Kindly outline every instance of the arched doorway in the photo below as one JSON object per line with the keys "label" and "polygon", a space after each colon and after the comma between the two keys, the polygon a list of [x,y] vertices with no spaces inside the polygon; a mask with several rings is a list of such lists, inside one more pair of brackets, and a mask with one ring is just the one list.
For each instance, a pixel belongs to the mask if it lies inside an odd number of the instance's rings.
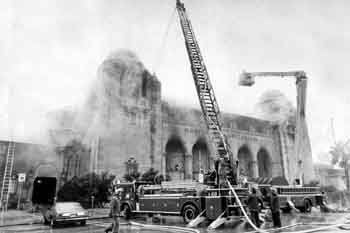
{"label": "arched doorway", "polygon": [[210,159],[208,146],[204,140],[199,140],[193,145],[192,150],[193,159],[192,162],[192,170],[193,178],[196,180],[198,180],[198,176],[200,169],[204,169],[203,170],[204,173],[208,171],[210,168]]}
{"label": "arched doorway", "polygon": [[170,176],[172,180],[182,180],[184,179],[185,167],[185,148],[183,144],[179,138],[175,137],[174,137],[170,139],[169,139],[167,143],[165,148],[166,156],[166,174]]}
{"label": "arched doorway", "polygon": [[237,157],[239,161],[239,174],[243,176],[252,177],[253,177],[254,173],[253,172],[253,162],[252,155],[249,149],[246,145],[244,145],[239,148]]}
{"label": "arched doorway", "polygon": [[259,178],[260,177],[272,177],[272,169],[271,165],[272,165],[271,159],[266,149],[262,148],[258,151],[257,157],[258,163]]}

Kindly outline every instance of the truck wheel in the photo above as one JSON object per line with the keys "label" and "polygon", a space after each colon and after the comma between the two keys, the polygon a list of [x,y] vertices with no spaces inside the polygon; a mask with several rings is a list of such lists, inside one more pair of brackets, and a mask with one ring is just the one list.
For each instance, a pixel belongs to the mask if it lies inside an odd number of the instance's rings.
{"label": "truck wheel", "polygon": [[309,200],[305,200],[304,203],[304,209],[303,207],[304,211],[304,212],[309,213],[311,212],[312,206]]}
{"label": "truck wheel", "polygon": [[189,223],[189,222],[197,217],[198,213],[198,211],[196,207],[191,204],[187,204],[183,209],[182,214],[183,219],[185,223]]}
{"label": "truck wheel", "polygon": [[86,224],[86,220],[82,220],[80,223],[81,226],[85,226]]}
{"label": "truck wheel", "polygon": [[125,215],[125,219],[128,220],[131,218],[131,210],[129,205],[127,204],[126,203],[123,207],[124,215]]}

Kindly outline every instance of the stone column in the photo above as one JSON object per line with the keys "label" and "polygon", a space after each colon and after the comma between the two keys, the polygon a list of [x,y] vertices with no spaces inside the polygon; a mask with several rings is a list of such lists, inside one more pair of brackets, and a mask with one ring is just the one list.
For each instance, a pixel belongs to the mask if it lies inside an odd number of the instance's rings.
{"label": "stone column", "polygon": [[165,177],[166,173],[166,152],[163,152],[161,158],[161,175],[162,173]]}
{"label": "stone column", "polygon": [[193,168],[192,170],[193,166],[192,168],[193,160],[193,155],[191,154],[185,154],[185,167],[184,165],[185,171],[184,170],[185,176],[185,180],[192,180],[192,176]]}
{"label": "stone column", "polygon": [[254,178],[259,176],[258,168],[258,164],[256,160],[252,161],[250,163],[250,168],[252,172],[252,177],[254,177]]}

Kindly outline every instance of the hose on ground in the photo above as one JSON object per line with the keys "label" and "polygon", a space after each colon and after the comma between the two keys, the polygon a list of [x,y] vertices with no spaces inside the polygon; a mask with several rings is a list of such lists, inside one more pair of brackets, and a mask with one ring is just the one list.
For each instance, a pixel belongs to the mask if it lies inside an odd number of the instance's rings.
{"label": "hose on ground", "polygon": [[[258,228],[250,219],[245,210],[239,198],[234,189],[228,180],[227,181],[230,189],[234,195],[236,200],[246,219],[250,225],[254,228],[255,232],[262,233],[266,233],[271,232],[278,229],[273,229],[270,231],[263,230]],[[348,224],[350,223],[338,223],[340,224],[335,224],[327,226],[305,230],[289,232],[287,233],[310,233],[318,231],[336,227],[340,227]]]}

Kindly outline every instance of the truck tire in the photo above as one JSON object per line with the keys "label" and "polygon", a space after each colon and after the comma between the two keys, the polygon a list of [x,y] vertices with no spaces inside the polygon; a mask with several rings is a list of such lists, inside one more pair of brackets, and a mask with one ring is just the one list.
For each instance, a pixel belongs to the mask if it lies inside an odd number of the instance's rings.
{"label": "truck tire", "polygon": [[122,208],[124,212],[125,218],[127,220],[131,219],[131,213],[132,215],[131,210],[131,209],[129,205],[128,204],[124,204]]}
{"label": "truck tire", "polygon": [[81,226],[85,226],[86,224],[86,220],[82,220],[80,223]]}
{"label": "truck tire", "polygon": [[311,201],[309,200],[304,200],[304,208],[303,206],[304,211],[302,212],[310,213],[312,208]]}
{"label": "truck tire", "polygon": [[190,204],[186,204],[183,209],[182,214],[183,219],[185,223],[188,223],[197,217],[198,213],[198,211],[196,207],[194,205]]}

